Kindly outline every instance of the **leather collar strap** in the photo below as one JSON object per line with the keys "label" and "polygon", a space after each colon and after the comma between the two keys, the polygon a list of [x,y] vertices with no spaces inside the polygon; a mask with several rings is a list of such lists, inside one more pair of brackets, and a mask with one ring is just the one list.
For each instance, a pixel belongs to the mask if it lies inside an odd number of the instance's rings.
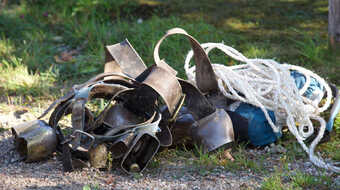
{"label": "leather collar strap", "polygon": [[[166,34],[159,40],[155,47],[154,52],[154,57],[155,63],[161,67],[164,66],[164,60],[160,60],[159,55],[159,49],[160,45],[163,41],[163,40],[169,36],[177,34],[185,35],[189,40],[191,44],[192,48],[194,52],[194,58],[196,66],[196,82],[198,87],[203,93],[218,92],[218,84],[216,79],[215,74],[212,68],[210,60],[198,41],[181,28],[174,28],[169,30],[168,30]],[[166,69],[168,68],[163,68]]]}

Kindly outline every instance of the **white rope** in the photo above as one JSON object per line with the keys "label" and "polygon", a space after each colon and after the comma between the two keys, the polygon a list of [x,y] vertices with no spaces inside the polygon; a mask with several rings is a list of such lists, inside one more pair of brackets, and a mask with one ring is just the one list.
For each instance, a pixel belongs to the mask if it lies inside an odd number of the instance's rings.
{"label": "white rope", "polygon": [[[260,108],[263,112],[274,132],[277,133],[281,131],[281,123],[287,125],[290,132],[294,135],[301,146],[307,152],[312,163],[320,167],[331,170],[335,172],[340,172],[340,168],[325,162],[314,154],[315,148],[323,136],[326,124],[325,120],[319,116],[320,112],[325,111],[330,105],[332,97],[331,89],[324,79],[312,72],[301,67],[286,64],[282,64],[270,59],[249,59],[233,48],[221,43],[206,43],[201,45],[205,50],[208,55],[212,49],[216,48],[222,51],[227,55],[236,60],[245,64],[233,66],[227,66],[220,64],[212,64],[213,69],[217,77],[219,89],[226,97],[251,104]],[[306,97],[304,95],[310,84],[312,78],[316,79],[322,86],[327,95],[325,103],[320,107],[319,105],[325,93],[320,93],[316,100],[312,101]],[[184,67],[189,81],[195,84],[195,66],[190,66],[190,61],[194,55],[192,49],[187,55]],[[296,85],[294,79],[289,73],[293,70],[306,76],[306,81],[303,87],[299,90]],[[314,128],[311,120],[317,120],[320,124],[320,129],[318,134],[309,147],[303,141],[310,136],[314,133]],[[276,126],[269,116],[267,109],[274,111],[275,115],[278,121]]]}

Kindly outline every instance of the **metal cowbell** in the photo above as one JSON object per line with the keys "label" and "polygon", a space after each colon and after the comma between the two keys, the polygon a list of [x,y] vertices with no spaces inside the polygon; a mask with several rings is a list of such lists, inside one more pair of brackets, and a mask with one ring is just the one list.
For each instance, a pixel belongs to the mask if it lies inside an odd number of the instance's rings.
{"label": "metal cowbell", "polygon": [[102,169],[102,168],[106,168],[107,164],[106,166],[108,156],[108,152],[107,148],[105,144],[100,144],[90,149],[89,152],[90,163],[92,167]]}
{"label": "metal cowbell", "polygon": [[120,103],[118,103],[109,108],[104,118],[104,123],[112,128],[109,132],[104,135],[113,135],[121,130],[123,130],[127,128],[125,127],[136,125],[143,122],[143,119],[142,119],[135,114],[130,111],[126,108]]}
{"label": "metal cowbell", "polygon": [[135,172],[142,172],[145,168],[149,162],[157,152],[160,146],[160,143],[157,137],[153,134],[147,132],[145,133],[141,133],[136,136],[129,149],[123,158],[121,163],[121,167],[124,171],[128,173]]}
{"label": "metal cowbell", "polygon": [[129,133],[122,136],[112,143],[113,144],[109,147],[109,151],[112,152],[112,158],[114,159],[118,159],[123,157],[125,153],[129,150],[130,145],[132,142],[135,136],[135,134],[131,133]]}
{"label": "metal cowbell", "polygon": [[222,109],[217,109],[214,113],[198,121],[198,125],[192,129],[193,139],[199,144],[203,146],[203,152],[210,152],[230,143],[234,141],[234,134],[232,122],[228,114]]}
{"label": "metal cowbell", "polygon": [[194,86],[190,83],[183,80],[179,80],[183,91],[186,95],[185,106],[180,111],[179,115],[176,120],[173,124],[171,128],[172,133],[174,138],[174,144],[191,144],[195,143],[203,146],[203,151],[208,152],[212,151],[224,145],[229,144],[234,141],[234,135],[233,124],[228,114],[222,109],[216,109],[200,91]]}
{"label": "metal cowbell", "polygon": [[105,47],[106,51],[106,56],[105,60],[106,62],[104,72],[114,72],[118,73],[120,72],[125,74],[130,77],[135,78],[143,72],[147,68],[144,63],[143,61],[127,39],[125,39],[125,40],[119,43],[112,45],[107,46]]}
{"label": "metal cowbell", "polygon": [[161,119],[161,115],[162,114],[158,113],[155,118],[155,119],[152,123],[141,126],[135,130],[134,134],[137,134],[130,145],[129,149],[124,156],[121,162],[121,167],[124,171],[128,173],[133,172],[142,172],[145,168],[149,162],[157,152],[160,146],[160,142],[156,136],[156,132],[159,132],[159,124]]}
{"label": "metal cowbell", "polygon": [[[169,119],[175,115],[178,108],[180,108],[179,104],[183,98],[182,88],[178,80],[174,74],[168,70],[161,67],[157,65],[153,65],[146,70],[139,76],[135,79],[144,85],[140,88],[140,97],[144,96],[146,97],[144,102],[148,101],[155,100],[157,96],[161,97],[165,104],[170,118]],[[172,143],[172,137],[169,129],[167,125],[161,125],[161,132],[157,133],[157,137],[159,140],[162,146],[170,146]],[[148,106],[143,106],[144,108]],[[163,119],[168,119],[164,117]]]}
{"label": "metal cowbell", "polygon": [[40,120],[36,120],[31,122],[27,122],[12,128],[12,132],[15,138],[15,144],[18,151],[20,155],[24,158],[26,162],[32,162],[41,160],[47,157],[56,150],[57,142],[57,137],[54,129],[47,125],[44,121]]}

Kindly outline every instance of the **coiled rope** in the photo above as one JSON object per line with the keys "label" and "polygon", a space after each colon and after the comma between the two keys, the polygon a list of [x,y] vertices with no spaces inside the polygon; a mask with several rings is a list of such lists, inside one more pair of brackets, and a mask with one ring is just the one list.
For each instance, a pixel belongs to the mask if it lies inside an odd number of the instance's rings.
{"label": "coiled rope", "polygon": [[[251,104],[260,108],[263,112],[268,122],[275,133],[279,133],[283,125],[287,125],[289,130],[296,138],[299,143],[308,155],[312,163],[319,167],[327,169],[339,173],[340,168],[331,163],[327,163],[321,158],[315,155],[314,151],[317,145],[323,137],[326,125],[325,120],[319,116],[321,112],[325,111],[331,104],[332,94],[331,89],[324,79],[312,72],[301,67],[287,64],[281,64],[271,59],[249,59],[232,47],[219,43],[205,43],[201,45],[208,55],[212,49],[216,48],[222,51],[227,55],[243,64],[232,66],[227,66],[220,64],[212,64],[218,82],[219,90],[228,98]],[[322,85],[327,96],[324,104],[319,106],[324,94],[320,93],[316,100],[311,100],[304,96],[304,95],[310,84],[311,78],[315,79]],[[195,66],[190,66],[190,61],[194,55],[192,49],[187,55],[184,66],[188,80],[195,84]],[[302,74],[306,77],[306,81],[303,87],[299,90],[296,85],[293,77],[289,73],[294,70]],[[303,142],[314,133],[314,127],[311,120],[319,121],[320,127],[318,134],[309,147]],[[278,121],[275,125],[269,116],[267,109],[274,111],[275,115]]]}

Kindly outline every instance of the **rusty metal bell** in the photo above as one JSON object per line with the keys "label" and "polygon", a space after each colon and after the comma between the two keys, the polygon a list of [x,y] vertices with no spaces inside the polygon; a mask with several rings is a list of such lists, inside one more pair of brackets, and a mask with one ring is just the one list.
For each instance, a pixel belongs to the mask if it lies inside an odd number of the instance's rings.
{"label": "rusty metal bell", "polygon": [[90,163],[92,167],[102,169],[102,168],[106,168],[106,165],[108,156],[108,152],[107,148],[105,144],[100,144],[95,147],[90,149],[89,152]]}
{"label": "rusty metal bell", "polygon": [[136,51],[132,46],[126,38],[125,40],[119,43],[112,45],[110,45],[105,47],[106,53],[106,57],[105,59],[106,63],[105,68],[105,72],[121,72],[133,78],[135,78],[143,72],[147,68],[142,60]]}
{"label": "rusty metal bell", "polygon": [[149,162],[157,152],[160,146],[160,143],[158,139],[155,135],[151,133],[145,132],[146,133],[141,133],[136,136],[130,147],[130,148],[124,156],[121,163],[121,167],[124,171],[128,173],[135,172],[142,172],[145,168]]}
{"label": "rusty metal bell", "polygon": [[32,162],[41,160],[47,157],[56,150],[57,141],[57,137],[54,129],[47,125],[47,123],[41,120],[36,120],[31,122],[27,122],[12,128],[12,132],[15,138],[15,145],[20,155],[24,158],[26,162]]}
{"label": "rusty metal bell", "polygon": [[127,133],[129,134],[126,134],[117,139],[109,148],[109,149],[112,153],[112,158],[114,159],[118,159],[124,156],[124,155],[129,149],[130,145],[132,142],[135,136],[135,134],[131,133]]}
{"label": "rusty metal bell", "polygon": [[194,140],[199,144],[203,146],[203,152],[209,152],[215,150],[218,148],[228,144],[234,141],[234,132],[232,122],[228,114],[222,109],[217,109],[214,113],[198,121],[198,125],[192,129],[192,135]]}
{"label": "rusty metal bell", "polygon": [[143,122],[143,119],[142,119],[135,114],[130,111],[123,106],[122,104],[118,103],[109,108],[104,119],[104,123],[112,128],[114,130],[107,133],[104,135],[112,135],[120,131],[121,130],[125,129],[126,126],[136,125]]}
{"label": "rusty metal bell", "polygon": [[156,132],[159,132],[159,124],[161,119],[161,115],[162,114],[158,113],[155,118],[155,119],[152,123],[141,126],[135,130],[134,134],[136,135],[131,144],[128,150],[124,156],[121,162],[121,167],[124,171],[128,173],[135,172],[142,172],[145,168],[149,162],[157,152],[160,146],[160,142],[156,136]]}
{"label": "rusty metal bell", "polygon": [[195,143],[202,146],[204,152],[209,152],[215,150],[221,146],[229,144],[234,141],[234,135],[233,124],[229,116],[225,110],[216,108],[208,100],[197,88],[188,82],[183,80],[179,80],[181,84],[183,92],[185,93],[187,97],[185,102],[186,106],[181,108],[179,115],[174,123],[171,128],[172,133],[174,138],[174,145],[179,144],[187,144],[192,145]]}

